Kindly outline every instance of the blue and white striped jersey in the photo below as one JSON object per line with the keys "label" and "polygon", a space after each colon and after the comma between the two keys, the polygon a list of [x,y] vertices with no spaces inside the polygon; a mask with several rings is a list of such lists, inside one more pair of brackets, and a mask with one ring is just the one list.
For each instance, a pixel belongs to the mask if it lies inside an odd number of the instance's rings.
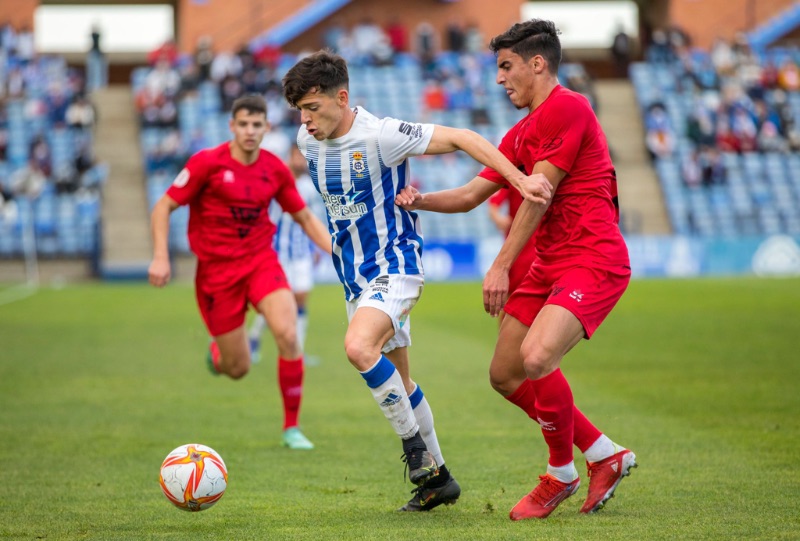
{"label": "blue and white striped jersey", "polygon": [[[300,225],[295,222],[291,214],[283,212],[279,205],[275,204],[270,207],[270,215],[273,222],[277,225],[273,245],[279,256],[281,264],[285,266],[291,261],[311,258],[314,250],[313,243],[305,233]],[[319,197],[310,177],[305,174],[296,178],[296,186],[299,193],[311,211],[318,217],[322,219],[321,212],[317,210]]]}
{"label": "blue and white striped jersey", "polygon": [[317,141],[301,126],[297,137],[298,147],[307,160],[310,176],[326,207],[329,229],[333,237],[333,264],[344,287],[347,301],[358,298],[371,280],[380,275],[393,274],[423,274],[421,255],[423,242],[417,215],[394,205],[394,197],[411,180],[407,157],[423,154],[429,145],[435,125],[411,123],[391,118],[380,119],[358,106],[355,119],[349,132],[342,137]]}

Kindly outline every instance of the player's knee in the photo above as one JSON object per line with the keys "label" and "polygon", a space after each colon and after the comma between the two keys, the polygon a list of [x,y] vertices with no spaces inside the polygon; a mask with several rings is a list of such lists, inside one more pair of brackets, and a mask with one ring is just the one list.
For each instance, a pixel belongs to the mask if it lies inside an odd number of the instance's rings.
{"label": "player's knee", "polygon": [[515,376],[506,369],[498,368],[491,366],[489,372],[489,382],[493,389],[503,396],[507,396],[515,391],[519,384],[519,376]]}
{"label": "player's knee", "polygon": [[527,377],[534,380],[544,377],[553,371],[555,365],[556,367],[560,357],[553,352],[539,345],[531,347],[523,348],[522,352],[523,360],[523,367]]}
{"label": "player's knee", "polygon": [[361,371],[367,370],[377,360],[379,353],[375,353],[368,343],[359,337],[349,334],[345,338],[344,347],[346,355],[348,359],[354,367]]}
{"label": "player's knee", "polygon": [[299,347],[296,329],[292,326],[274,330],[274,337],[276,341],[276,344],[281,355],[286,358],[294,358],[293,354],[299,352]]}
{"label": "player's knee", "polygon": [[224,372],[232,379],[237,380],[242,378],[247,375],[249,371],[250,365],[249,359],[235,359],[235,361],[226,367],[225,366]]}

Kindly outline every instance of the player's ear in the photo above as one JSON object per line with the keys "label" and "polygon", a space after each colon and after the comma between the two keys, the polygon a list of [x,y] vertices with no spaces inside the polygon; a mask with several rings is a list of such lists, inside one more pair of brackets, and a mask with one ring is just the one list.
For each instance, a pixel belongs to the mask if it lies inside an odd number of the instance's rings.
{"label": "player's ear", "polygon": [[349,94],[347,89],[342,88],[337,91],[337,104],[341,106],[347,106],[349,103]]}
{"label": "player's ear", "polygon": [[547,63],[542,55],[534,55],[531,59],[532,65],[535,73],[541,73],[547,69]]}

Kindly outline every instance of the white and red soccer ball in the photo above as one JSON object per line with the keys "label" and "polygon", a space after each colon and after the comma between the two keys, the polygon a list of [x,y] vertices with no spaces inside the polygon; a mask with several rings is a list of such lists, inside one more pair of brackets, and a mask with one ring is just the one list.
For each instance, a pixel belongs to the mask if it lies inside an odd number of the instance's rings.
{"label": "white and red soccer ball", "polygon": [[228,473],[224,462],[220,455],[210,447],[199,444],[186,444],[175,449],[167,455],[161,466],[160,475],[160,486],[167,499],[178,508],[187,511],[200,511],[210,508],[223,496],[227,486]]}

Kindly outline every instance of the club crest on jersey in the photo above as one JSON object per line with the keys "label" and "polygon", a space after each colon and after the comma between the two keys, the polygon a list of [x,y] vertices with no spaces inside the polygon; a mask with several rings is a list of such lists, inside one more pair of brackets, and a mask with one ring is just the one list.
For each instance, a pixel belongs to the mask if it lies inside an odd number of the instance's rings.
{"label": "club crest on jersey", "polygon": [[355,178],[363,178],[366,166],[363,153],[360,151],[353,151],[351,158],[351,166],[352,170],[355,174]]}
{"label": "club crest on jersey", "polygon": [[232,171],[230,170],[225,170],[223,174],[223,182],[226,183],[233,183],[235,179],[234,180],[234,175]]}

